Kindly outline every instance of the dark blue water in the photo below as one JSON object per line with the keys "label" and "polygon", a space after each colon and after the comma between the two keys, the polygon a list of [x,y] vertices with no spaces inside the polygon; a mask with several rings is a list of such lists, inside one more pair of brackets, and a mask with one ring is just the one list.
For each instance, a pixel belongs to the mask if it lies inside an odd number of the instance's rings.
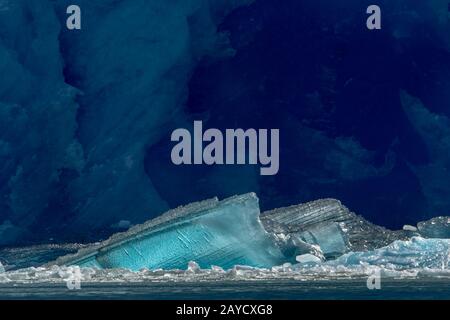
{"label": "dark blue water", "polygon": [[156,283],[119,284],[115,283],[99,284],[83,284],[80,290],[68,290],[63,284],[55,285],[22,285],[10,286],[0,285],[0,299],[115,299],[188,300],[214,300],[277,299],[308,300],[324,299],[329,300],[352,299],[356,300],[397,299],[419,299],[446,300],[450,299],[450,282],[446,280],[401,280],[382,282],[381,290],[368,290],[363,279],[358,280],[314,281],[246,281],[191,283],[172,283],[168,282]]}

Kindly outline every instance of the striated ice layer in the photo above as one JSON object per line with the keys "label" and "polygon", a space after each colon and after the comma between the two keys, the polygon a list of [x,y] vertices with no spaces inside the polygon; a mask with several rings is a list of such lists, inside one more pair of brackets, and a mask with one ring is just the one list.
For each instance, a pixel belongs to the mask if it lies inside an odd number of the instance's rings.
{"label": "striated ice layer", "polygon": [[293,264],[295,268],[313,265],[355,266],[360,264],[375,265],[403,265],[409,268],[447,266],[448,248],[445,241],[423,238],[449,238],[449,217],[440,217],[419,223],[417,227],[407,226],[402,231],[392,231],[373,224],[351,212],[337,200],[325,199],[290,207],[277,209],[263,213],[260,218],[258,199],[255,194],[251,193],[220,201],[216,198],[179,207],[141,225],[134,226],[126,232],[115,234],[104,242],[88,245],[50,245],[0,250],[0,260],[7,271],[43,265],[49,267],[53,265],[103,269],[114,269],[121,268],[133,271],[143,269],[186,269],[190,270],[214,268],[229,269],[239,265],[262,268],[270,268],[284,263]]}
{"label": "striated ice layer", "polygon": [[416,235],[445,238],[445,233],[448,229],[448,218],[438,218],[425,222],[419,223],[417,231],[408,230],[392,231],[373,224],[351,212],[337,200],[325,199],[290,207],[277,209],[263,213],[260,221],[258,200],[255,194],[247,194],[220,201],[216,198],[192,204],[172,210],[157,218],[132,228],[126,232],[116,234],[106,241],[83,248],[75,255],[65,256],[55,262],[59,265],[74,265],[103,269],[125,268],[130,270],[151,269],[184,269],[190,261],[196,261],[201,268],[208,268],[214,265],[223,268],[231,268],[236,265],[246,265],[254,267],[270,267],[284,263],[296,263],[299,257],[315,257],[314,261],[334,260],[350,252],[367,252],[369,258],[373,250],[387,246],[397,240],[407,240]]}
{"label": "striated ice layer", "polygon": [[31,267],[37,267],[54,260],[62,256],[75,253],[82,248],[88,247],[90,245],[74,244],[49,244],[47,245],[36,245],[28,247],[10,248],[6,248],[0,249],[0,263],[3,263],[4,267],[7,271]]}
{"label": "striated ice layer", "polygon": [[333,199],[323,199],[303,204],[297,205],[289,207],[277,209],[263,213],[261,219],[267,231],[275,235],[278,235],[277,239],[279,244],[284,248],[294,238],[299,238],[304,242],[308,244],[321,246],[320,247],[326,258],[333,258],[350,251],[358,251],[371,250],[385,246],[396,240],[404,240],[408,239],[408,233],[405,231],[392,231],[373,224],[361,217],[351,212],[337,200]]}
{"label": "striated ice layer", "polygon": [[118,268],[124,268],[132,270],[149,269],[185,269],[191,259],[195,261],[203,268],[208,268],[214,265],[224,268],[231,268],[235,265],[246,265],[254,267],[270,267],[281,263],[285,260],[281,252],[273,243],[261,224],[259,218],[259,212],[258,199],[255,194],[247,194],[220,201],[214,199],[192,204],[172,210],[157,218],[132,228],[126,232],[117,234],[103,242],[81,250],[77,254],[60,258],[55,262],[60,265],[77,265],[83,267],[105,268],[109,269]]}

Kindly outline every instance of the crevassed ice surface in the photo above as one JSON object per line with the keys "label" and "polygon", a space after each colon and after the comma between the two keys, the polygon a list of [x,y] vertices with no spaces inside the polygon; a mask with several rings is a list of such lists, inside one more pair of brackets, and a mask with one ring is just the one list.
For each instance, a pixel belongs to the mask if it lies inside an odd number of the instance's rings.
{"label": "crevassed ice surface", "polygon": [[59,259],[58,264],[77,265],[82,267],[111,268],[126,268],[132,270],[138,270],[143,268],[154,269],[184,269],[191,260],[196,261],[201,267],[206,268],[216,265],[225,268],[230,268],[236,265],[246,265],[256,267],[269,267],[284,262],[284,257],[280,251],[271,241],[259,220],[259,209],[258,200],[255,194],[247,194],[230,198],[219,202],[215,199],[193,204],[189,206],[170,211],[158,219],[152,220],[145,224],[137,226],[124,233],[116,235],[103,243],[81,251],[76,255]]}

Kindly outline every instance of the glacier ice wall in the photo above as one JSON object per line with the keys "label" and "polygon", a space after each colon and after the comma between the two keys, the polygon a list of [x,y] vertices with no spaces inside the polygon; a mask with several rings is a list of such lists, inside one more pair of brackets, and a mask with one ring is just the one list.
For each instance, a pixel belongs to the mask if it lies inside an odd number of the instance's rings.
{"label": "glacier ice wall", "polygon": [[[223,197],[250,191],[258,192],[266,209],[326,197],[337,197],[375,223],[395,225],[420,221],[428,211],[430,215],[447,214],[450,207],[447,168],[449,82],[449,23],[446,0],[420,1],[382,1],[384,27],[382,32],[366,35],[363,21],[367,3],[356,0],[342,2],[285,0],[281,6],[277,0],[90,0],[0,0],[0,70],[4,76],[0,82],[0,245],[62,237],[76,242],[104,238],[119,221],[141,222],[174,206],[215,195]],[[251,168],[208,168],[208,175],[202,169],[190,168],[180,174],[156,147],[169,145],[167,136],[172,129],[188,126],[194,117],[203,118],[210,126],[283,127],[282,168],[278,176],[263,179]],[[79,4],[83,10],[82,31],[69,31],[64,29],[67,4]],[[402,97],[400,88],[418,100]]]}
{"label": "glacier ice wall", "polygon": [[[82,175],[69,182],[68,189],[71,194],[71,207],[77,208],[76,224],[96,227],[118,221],[124,217],[133,222],[140,222],[169,208],[144,171],[144,154],[147,147],[155,143],[168,125],[182,121],[182,113],[189,77],[198,60],[205,55],[221,54],[223,38],[217,32],[217,23],[231,8],[249,1],[194,1],[134,0],[131,6],[129,1],[79,1],[85,13],[84,22],[86,31],[81,31],[79,35],[68,33],[62,34],[62,43],[67,56],[65,73],[83,93],[79,100],[81,111],[78,118],[79,125],[77,136],[84,150],[86,161]],[[116,22],[127,20],[126,26]]]}
{"label": "glacier ice wall", "polygon": [[[145,149],[161,135],[168,123],[183,121],[181,110],[186,96],[186,84],[195,65],[204,55],[219,56],[229,52],[226,37],[217,32],[217,27],[223,17],[234,8],[252,1],[246,0],[224,1],[195,0],[187,1],[140,0],[126,1],[109,0],[79,1],[17,1],[1,0],[0,5],[0,71],[7,76],[2,79],[0,90],[0,218],[0,245],[11,243],[25,239],[46,239],[66,233],[79,239],[97,227],[106,227],[125,218],[135,223],[168,209],[166,202],[161,197],[144,171],[143,162]],[[82,30],[71,32],[65,29],[65,8],[70,4],[79,4],[82,9]]]}
{"label": "glacier ice wall", "polygon": [[425,143],[432,160],[428,163],[424,164],[412,165],[412,168],[419,178],[423,190],[429,201],[430,213],[430,217],[441,214],[445,214],[450,205],[450,198],[446,195],[450,194],[450,173],[448,169],[450,165],[450,154],[448,151],[450,148],[450,117],[444,114],[434,113],[427,108],[420,99],[411,95],[405,91],[401,91],[401,99],[403,108],[408,118]]}
{"label": "glacier ice wall", "polygon": [[38,221],[40,215],[48,209],[52,198],[57,195],[61,170],[66,169],[76,171],[80,170],[83,162],[82,150],[75,136],[77,126],[76,115],[78,106],[75,100],[77,90],[65,83],[63,72],[64,63],[59,50],[59,38],[60,26],[50,1],[2,1],[0,12],[0,72],[2,76],[0,90],[0,244],[11,243],[26,233],[27,229]]}

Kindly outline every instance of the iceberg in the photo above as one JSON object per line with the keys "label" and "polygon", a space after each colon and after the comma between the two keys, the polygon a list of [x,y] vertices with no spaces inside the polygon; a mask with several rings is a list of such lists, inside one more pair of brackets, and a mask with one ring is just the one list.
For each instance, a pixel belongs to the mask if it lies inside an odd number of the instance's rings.
{"label": "iceberg", "polygon": [[[99,269],[114,269],[118,268],[138,271],[142,269],[155,270],[187,270],[191,272],[203,269],[213,269],[228,270],[238,266],[245,266],[253,268],[270,268],[281,265],[298,263],[299,267],[337,262],[343,265],[349,265],[361,263],[397,263],[401,265],[412,265],[415,260],[438,258],[437,253],[447,252],[446,241],[435,241],[426,238],[450,238],[448,232],[449,218],[442,217],[419,223],[416,231],[411,227],[404,230],[393,231],[373,224],[352,212],[336,199],[324,199],[284,208],[280,208],[260,214],[259,201],[255,193],[250,193],[233,197],[220,201],[216,198],[190,204],[171,210],[156,218],[130,228],[128,231],[115,234],[103,242],[83,246],[74,254],[65,255],[43,266],[75,266]],[[64,247],[59,249],[69,250],[74,248]],[[428,253],[420,253],[423,248]]]}
{"label": "iceberg", "polygon": [[[267,231],[277,236],[277,241],[281,247],[289,247],[289,243],[294,237],[305,244],[319,246],[326,258],[335,258],[349,251],[364,251],[371,250],[385,246],[397,240],[405,240],[409,238],[407,231],[392,231],[382,227],[373,224],[352,212],[339,201],[334,199],[322,199],[313,202],[277,209],[263,213],[261,219]],[[311,253],[303,250],[300,254]]]}
{"label": "iceberg", "polygon": [[316,256],[311,254],[305,254],[296,257],[296,261],[300,264],[317,264],[322,262],[322,260]]}
{"label": "iceberg", "polygon": [[312,255],[301,255],[297,257],[297,264],[285,263],[269,268],[257,268],[239,265],[226,270],[216,266],[207,269],[201,268],[199,264],[192,261],[182,270],[144,270],[134,271],[121,268],[111,269],[85,268],[79,269],[75,266],[50,266],[37,268],[33,267],[16,270],[12,270],[0,275],[0,285],[11,285],[35,283],[56,284],[61,287],[61,281],[65,281],[74,272],[80,271],[83,280],[92,284],[107,284],[112,282],[125,284],[136,283],[179,283],[194,282],[198,283],[226,281],[269,281],[273,285],[272,280],[292,281],[292,284],[310,280],[323,280],[356,279],[360,281],[362,276],[365,279],[375,271],[379,271],[384,278],[407,279],[427,278],[442,281],[450,278],[449,258],[450,240],[446,239],[427,239],[419,237],[404,241],[399,240],[385,247],[365,252],[350,252],[335,260],[322,262],[316,257]]}
{"label": "iceberg", "polygon": [[144,268],[151,269],[184,269],[194,261],[202,268],[210,268],[214,265],[225,269],[229,269],[236,265],[245,265],[255,267],[269,267],[282,263],[285,259],[284,255],[272,241],[259,220],[259,210],[258,199],[254,193],[237,196],[220,201],[216,198],[192,204],[172,210],[157,218],[131,228],[126,232],[116,234],[105,241],[80,250],[76,254],[65,256],[56,260],[57,265],[76,265],[82,267],[90,267],[103,269],[124,268],[136,271]]}
{"label": "iceberg", "polygon": [[422,222],[419,222],[417,228],[419,232],[423,237],[430,238],[441,238],[443,239],[450,238],[450,217],[437,217],[430,220]]}
{"label": "iceberg", "polygon": [[323,224],[320,224],[313,228],[295,235],[307,243],[318,245],[324,254],[326,258],[339,256],[346,252],[349,246],[348,242],[348,238],[344,234],[342,228],[336,223],[327,223]]}

